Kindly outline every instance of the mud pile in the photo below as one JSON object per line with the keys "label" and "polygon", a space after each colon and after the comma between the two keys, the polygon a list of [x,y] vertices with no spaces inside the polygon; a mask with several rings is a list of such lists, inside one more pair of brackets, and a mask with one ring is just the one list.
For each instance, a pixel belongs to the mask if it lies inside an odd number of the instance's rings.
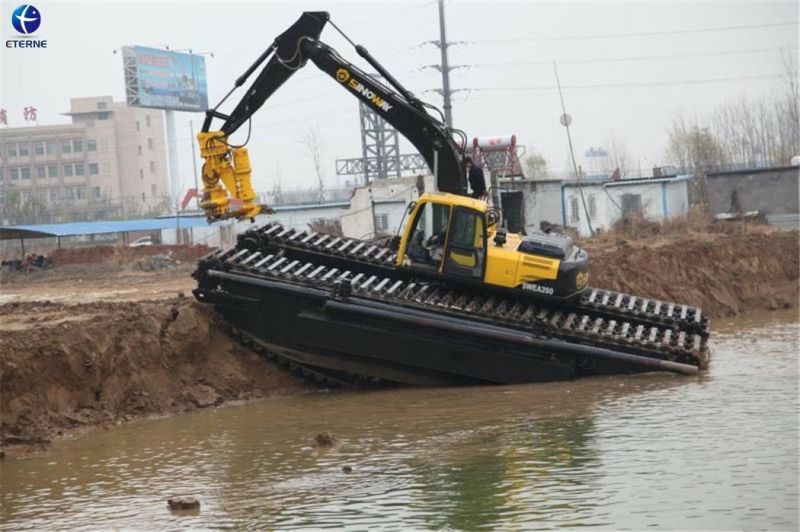
{"label": "mud pile", "polygon": [[210,310],[187,298],[151,302],[100,302],[72,305],[52,303],[11,303],[0,307],[0,436],[3,445],[42,444],[69,429],[86,425],[108,425],[138,417],[186,411],[234,400],[242,400],[278,394],[297,393],[310,389],[311,385],[236,343]]}
{"label": "mud pile", "polygon": [[633,239],[610,235],[589,239],[583,242],[590,255],[590,282],[593,286],[636,294],[640,296],[700,306],[711,317],[735,316],[744,312],[796,307],[798,303],[800,268],[800,237],[797,231],[780,231],[758,226],[742,226],[713,232],[692,232],[680,235],[642,237]]}

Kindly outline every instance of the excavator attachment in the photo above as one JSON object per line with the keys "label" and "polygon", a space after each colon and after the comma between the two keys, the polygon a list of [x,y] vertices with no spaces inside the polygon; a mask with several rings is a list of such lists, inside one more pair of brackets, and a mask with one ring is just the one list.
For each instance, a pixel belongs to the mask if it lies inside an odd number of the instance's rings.
{"label": "excavator attachment", "polygon": [[[202,169],[203,193],[200,205],[204,210],[209,222],[230,218],[245,219],[252,219],[260,213],[266,211],[265,206],[254,203],[256,197],[251,182],[251,167],[247,149],[243,147],[233,147],[228,144],[226,135],[220,131],[198,133],[198,138],[201,155],[204,161]],[[231,198],[238,200],[234,208],[231,204]]]}

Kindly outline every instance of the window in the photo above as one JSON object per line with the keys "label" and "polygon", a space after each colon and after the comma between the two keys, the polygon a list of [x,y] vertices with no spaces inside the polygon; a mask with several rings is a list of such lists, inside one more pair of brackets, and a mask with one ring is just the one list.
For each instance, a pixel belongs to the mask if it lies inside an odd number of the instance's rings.
{"label": "window", "polygon": [[43,141],[36,141],[38,142],[34,142],[34,151],[35,155],[39,156],[44,155],[45,151],[45,146]]}
{"label": "window", "polygon": [[76,176],[84,176],[85,174],[85,167],[83,163],[76,163],[74,166]]}
{"label": "window", "polygon": [[12,143],[7,145],[7,149],[8,157],[17,157],[17,147],[16,143]]}
{"label": "window", "polygon": [[72,200],[74,197],[72,188],[67,187],[63,189],[63,198],[68,200]]}
{"label": "window", "polygon": [[136,131],[139,132],[140,132],[140,124],[137,120],[136,122]]}
{"label": "window", "polygon": [[19,143],[18,146],[19,155],[20,157],[29,155],[29,147],[27,143]]}
{"label": "window", "polygon": [[71,142],[69,141],[62,141],[61,150],[63,155],[64,154],[70,154],[71,152]]}
{"label": "window", "polygon": [[58,189],[54,188],[53,188],[51,189],[50,190],[50,200],[54,202],[58,200]]}
{"label": "window", "polygon": [[99,173],[99,165],[96,163],[90,163],[88,166],[90,175],[98,175]]}
{"label": "window", "polygon": [[571,197],[569,201],[570,201],[570,222],[578,222],[580,219],[579,202],[577,197]]}
{"label": "window", "polygon": [[91,139],[86,141],[86,146],[87,152],[94,152],[98,149],[97,148],[96,140]]}
{"label": "window", "polygon": [[590,220],[596,220],[596,200],[594,194],[589,194],[587,198],[588,207],[589,215]]}
{"label": "window", "polygon": [[81,187],[76,189],[77,195],[77,199],[84,200],[87,198],[86,188]]}
{"label": "window", "polygon": [[105,102],[97,102],[97,109],[99,109],[103,110],[107,109],[107,103]]}
{"label": "window", "polygon": [[76,139],[77,140],[73,140],[73,149],[74,153],[81,153],[83,150],[83,144],[82,140]]}
{"label": "window", "polygon": [[70,164],[65,164],[67,165],[63,165],[63,172],[65,177],[72,177],[73,173],[73,166]]}
{"label": "window", "polygon": [[471,212],[462,210],[457,210],[453,217],[451,244],[455,246],[466,248],[483,248],[483,236],[478,224],[476,224],[477,215]]}
{"label": "window", "polygon": [[20,178],[24,180],[29,180],[31,177],[31,171],[29,167],[24,167],[20,168]]}
{"label": "window", "polygon": [[149,150],[153,150],[153,140],[152,138],[148,138],[147,141],[148,148]]}
{"label": "window", "polygon": [[154,197],[156,196],[156,186],[155,184],[151,184],[151,196]]}
{"label": "window", "polygon": [[37,179],[42,179],[46,178],[46,167],[44,166],[38,166],[37,165],[36,170]]}
{"label": "window", "polygon": [[620,198],[621,202],[621,206],[622,216],[633,214],[641,211],[641,194],[623,194]]}
{"label": "window", "polygon": [[58,177],[58,173],[57,166],[55,165],[48,165],[47,168],[47,174],[49,178],[56,178]]}
{"label": "window", "polygon": [[45,142],[46,153],[49,155],[55,153],[55,148],[56,142],[52,140],[49,140]]}
{"label": "window", "polygon": [[101,191],[100,187],[93,187],[92,190],[92,199],[99,200],[101,197]]}
{"label": "window", "polygon": [[149,128],[151,125],[150,115],[145,115],[145,122],[147,127]]}
{"label": "window", "polygon": [[98,120],[107,120],[108,118],[109,113],[107,112],[99,112],[98,115]]}
{"label": "window", "polygon": [[138,155],[141,156],[142,154],[142,148],[140,144],[138,147]]}
{"label": "window", "polygon": [[140,169],[140,179],[143,180],[143,171],[144,170]]}
{"label": "window", "polygon": [[374,229],[375,233],[384,232],[388,231],[388,214],[384,213],[380,214],[376,214],[374,220]]}
{"label": "window", "polygon": [[2,184],[4,180],[4,171],[2,167],[0,167],[0,184]]}
{"label": "window", "polygon": [[408,249],[408,257],[413,263],[439,267],[441,260],[444,243],[450,211],[449,206],[426,202],[418,212]]}
{"label": "window", "polygon": [[155,174],[156,170],[154,161],[150,161],[149,165],[150,171],[153,174]]}
{"label": "window", "polygon": [[105,177],[109,177],[110,175],[110,163],[108,162],[103,162],[103,174]]}
{"label": "window", "polygon": [[18,180],[19,176],[19,168],[11,168],[9,171],[9,175],[11,183],[15,183]]}
{"label": "window", "polygon": [[142,202],[145,202],[146,200],[146,196],[144,192],[141,195]]}

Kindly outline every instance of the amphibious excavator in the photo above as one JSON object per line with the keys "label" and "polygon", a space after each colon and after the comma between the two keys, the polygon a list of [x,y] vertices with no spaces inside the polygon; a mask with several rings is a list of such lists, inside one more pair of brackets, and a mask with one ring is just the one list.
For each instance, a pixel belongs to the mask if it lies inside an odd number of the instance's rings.
{"label": "amphibious excavator", "polygon": [[[437,191],[423,194],[408,206],[404,225],[395,237],[379,243],[268,224],[242,232],[234,249],[217,251],[201,260],[194,275],[199,283],[193,294],[201,301],[215,305],[243,340],[309,375],[332,382],[394,382],[415,384],[528,382],[567,379],[580,375],[665,370],[691,374],[708,366],[708,321],[699,308],[589,287],[588,256],[568,236],[538,233],[527,236],[507,233],[499,224],[499,214],[483,200],[467,196],[463,131],[447,127],[438,110],[403,87],[367,50],[342,34],[380,75],[385,84],[348,61],[319,39],[327,22],[339,31],[326,12],[306,12],[262,53],[215,108],[209,110],[198,138],[204,163],[202,207],[210,221],[229,218],[252,219],[269,208],[255,203],[247,148],[228,141],[285,81],[310,61],[391,124],[413,144],[432,170]],[[263,64],[263,68],[230,114],[221,113],[220,105]],[[220,130],[210,130],[213,119],[224,120]]]}

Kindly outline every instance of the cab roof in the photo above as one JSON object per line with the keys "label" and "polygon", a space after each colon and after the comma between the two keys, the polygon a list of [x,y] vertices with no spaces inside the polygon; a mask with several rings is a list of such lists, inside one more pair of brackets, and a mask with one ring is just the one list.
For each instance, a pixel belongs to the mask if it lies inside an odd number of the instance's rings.
{"label": "cab roof", "polygon": [[419,197],[419,201],[424,201],[426,200],[434,203],[443,204],[451,206],[457,206],[469,208],[482,213],[486,212],[488,208],[487,204],[485,201],[465,196],[450,193],[440,192],[428,192]]}

